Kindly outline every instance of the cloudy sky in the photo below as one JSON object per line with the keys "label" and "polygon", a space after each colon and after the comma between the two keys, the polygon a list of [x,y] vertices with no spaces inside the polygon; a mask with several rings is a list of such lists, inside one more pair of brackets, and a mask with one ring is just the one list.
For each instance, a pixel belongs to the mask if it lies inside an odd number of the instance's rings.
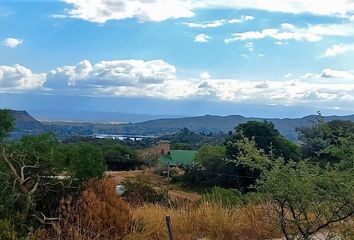
{"label": "cloudy sky", "polygon": [[354,114],[354,0],[146,0],[49,0],[45,1],[23,0],[0,1],[0,107],[31,110],[39,112],[62,111],[80,111],[117,112],[166,115],[237,114],[266,117],[292,117],[315,113],[318,109],[325,114]]}

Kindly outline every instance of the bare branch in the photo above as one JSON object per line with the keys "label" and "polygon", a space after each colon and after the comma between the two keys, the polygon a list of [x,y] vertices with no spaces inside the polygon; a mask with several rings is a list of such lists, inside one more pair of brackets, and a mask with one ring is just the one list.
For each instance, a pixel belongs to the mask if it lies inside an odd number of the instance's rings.
{"label": "bare branch", "polygon": [[9,159],[6,153],[6,152],[5,148],[1,145],[0,145],[2,152],[2,156],[4,160],[9,167],[11,171],[15,178],[21,179],[17,172],[17,171]]}

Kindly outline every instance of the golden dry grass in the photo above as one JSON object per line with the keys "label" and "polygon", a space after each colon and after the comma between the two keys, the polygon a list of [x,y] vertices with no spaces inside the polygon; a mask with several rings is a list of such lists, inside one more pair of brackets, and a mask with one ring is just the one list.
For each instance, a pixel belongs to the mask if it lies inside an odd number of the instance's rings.
{"label": "golden dry grass", "polygon": [[156,205],[148,205],[132,210],[132,215],[134,223],[132,233],[123,239],[128,240],[142,240],[146,239],[157,240],[164,240],[168,238],[166,229],[165,216],[169,215],[172,219],[173,231],[175,239],[192,240],[200,239],[227,240],[248,240],[269,239],[281,236],[276,223],[269,220],[269,214],[267,206],[254,206],[250,205],[240,209],[226,209],[216,205],[204,204],[205,205],[195,206],[190,208],[178,209],[172,209]]}
{"label": "golden dry grass", "polygon": [[[167,182],[165,177],[160,176],[155,174],[153,169],[146,169],[148,170],[125,171],[114,171],[106,172],[107,176],[111,177],[112,180],[116,182],[116,184],[120,184],[124,179],[129,178],[135,178],[150,184],[157,190],[161,190],[166,189]],[[179,200],[183,200],[187,202],[197,202],[202,196],[198,193],[185,191],[182,189],[171,184],[170,183],[170,187],[169,196],[172,201]]]}

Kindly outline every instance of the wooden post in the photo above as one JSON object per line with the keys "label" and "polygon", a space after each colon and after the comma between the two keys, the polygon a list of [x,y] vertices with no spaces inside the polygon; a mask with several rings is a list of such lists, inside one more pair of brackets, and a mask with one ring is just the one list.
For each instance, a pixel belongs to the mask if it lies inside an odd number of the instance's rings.
{"label": "wooden post", "polygon": [[170,173],[170,165],[168,160],[168,164],[167,177],[167,197],[169,194],[169,187]]}
{"label": "wooden post", "polygon": [[166,221],[168,232],[169,240],[174,240],[173,236],[173,232],[172,227],[171,218],[170,216],[166,216]]}

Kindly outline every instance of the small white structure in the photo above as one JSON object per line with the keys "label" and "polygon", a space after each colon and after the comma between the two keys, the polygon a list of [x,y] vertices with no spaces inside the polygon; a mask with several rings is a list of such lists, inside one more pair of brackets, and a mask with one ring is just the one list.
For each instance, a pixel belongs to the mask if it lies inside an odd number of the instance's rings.
{"label": "small white structure", "polygon": [[124,185],[117,185],[116,188],[116,194],[120,196],[122,196],[126,190]]}

